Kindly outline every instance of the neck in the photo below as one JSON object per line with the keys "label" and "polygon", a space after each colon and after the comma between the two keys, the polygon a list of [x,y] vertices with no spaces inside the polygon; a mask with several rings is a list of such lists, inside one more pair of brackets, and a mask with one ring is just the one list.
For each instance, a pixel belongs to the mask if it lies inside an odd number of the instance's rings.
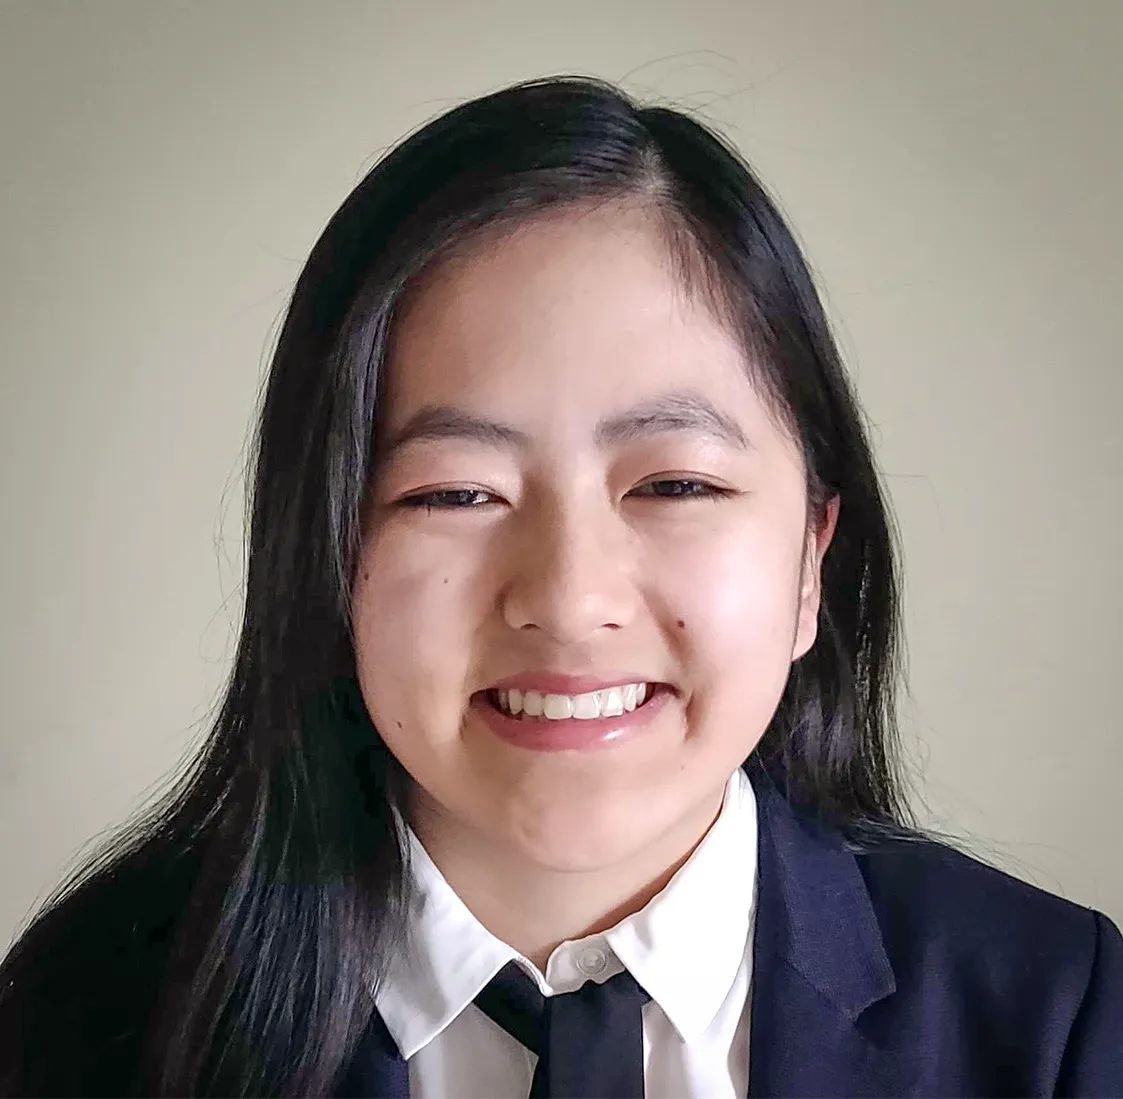
{"label": "neck", "polygon": [[490,932],[534,963],[544,974],[550,954],[560,943],[605,931],[648,904],[687,861],[716,820],[722,805],[724,788],[626,861],[585,871],[561,871],[537,864],[506,848],[497,851],[495,841],[458,822],[446,820],[442,810],[416,789],[410,799],[410,823],[432,861],[468,909]]}

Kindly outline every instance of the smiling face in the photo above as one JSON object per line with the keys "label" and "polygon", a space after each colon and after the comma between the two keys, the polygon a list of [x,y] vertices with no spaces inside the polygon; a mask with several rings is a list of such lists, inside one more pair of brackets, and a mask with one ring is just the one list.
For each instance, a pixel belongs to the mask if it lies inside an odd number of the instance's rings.
{"label": "smiling face", "polygon": [[685,295],[650,213],[603,208],[538,220],[440,267],[414,294],[395,327],[389,355],[383,453],[375,478],[354,594],[357,676],[373,722],[415,783],[410,815],[418,832],[471,835],[499,855],[565,871],[603,869],[695,843],[715,816],[726,780],[754,749],[775,711],[793,661],[815,641],[819,567],[834,522],[808,532],[805,476],[798,448],[749,381],[743,350],[704,306]]}

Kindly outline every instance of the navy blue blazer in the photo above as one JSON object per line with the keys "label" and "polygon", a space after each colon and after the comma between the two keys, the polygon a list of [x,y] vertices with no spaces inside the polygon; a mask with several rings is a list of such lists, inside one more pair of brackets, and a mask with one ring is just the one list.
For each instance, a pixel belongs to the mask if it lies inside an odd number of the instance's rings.
{"label": "navy blue blazer", "polygon": [[[749,1096],[763,1096],[1021,1096],[1123,1097],[1123,936],[1105,916],[1042,891],[939,844],[894,841],[869,854],[849,854],[839,834],[799,817],[767,777],[752,773],[759,811],[759,889],[752,989]],[[409,1099],[408,1069],[377,1014],[336,1095]]]}

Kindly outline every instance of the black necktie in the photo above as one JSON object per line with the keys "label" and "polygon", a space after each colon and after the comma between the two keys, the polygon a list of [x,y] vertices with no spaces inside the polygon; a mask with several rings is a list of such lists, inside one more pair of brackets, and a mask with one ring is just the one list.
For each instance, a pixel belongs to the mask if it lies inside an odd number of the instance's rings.
{"label": "black necktie", "polygon": [[508,963],[474,1000],[479,1009],[539,1057],[528,1099],[644,1099],[642,1007],[651,998],[626,970],[601,984],[588,982],[574,992],[544,997],[533,980],[514,962]]}

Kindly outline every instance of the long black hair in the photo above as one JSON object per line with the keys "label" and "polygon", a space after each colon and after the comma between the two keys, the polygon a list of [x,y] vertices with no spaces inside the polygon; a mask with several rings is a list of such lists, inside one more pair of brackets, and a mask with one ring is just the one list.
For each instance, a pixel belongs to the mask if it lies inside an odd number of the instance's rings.
{"label": "long black hair", "polygon": [[[840,496],[838,526],[825,560],[818,640],[792,671],[780,705],[748,767],[765,767],[792,798],[853,836],[910,825],[899,769],[893,695],[898,677],[898,588],[892,529],[858,408],[801,251],[773,201],[737,152],[712,130],[673,108],[640,105],[603,81],[566,77],[532,81],[465,103],[415,132],[372,169],[330,219],[297,280],[265,386],[255,439],[244,618],[229,683],[205,748],[176,790],[60,889],[0,967],[0,1017],[23,1027],[7,1080],[33,1083],[58,1054],[59,1034],[39,1020],[50,996],[81,996],[65,983],[83,950],[104,958],[81,971],[126,986],[146,1013],[128,1024],[108,1023],[98,1063],[138,1094],[309,1095],[329,1093],[372,1014],[371,990],[404,930],[407,870],[393,807],[400,804],[403,775],[370,722],[355,684],[350,594],[377,448],[384,357],[396,307],[422,272],[477,235],[581,203],[639,202],[656,214],[682,270],[742,336],[756,379],[803,448],[810,508]],[[136,961],[155,942],[167,947],[155,968]]]}

